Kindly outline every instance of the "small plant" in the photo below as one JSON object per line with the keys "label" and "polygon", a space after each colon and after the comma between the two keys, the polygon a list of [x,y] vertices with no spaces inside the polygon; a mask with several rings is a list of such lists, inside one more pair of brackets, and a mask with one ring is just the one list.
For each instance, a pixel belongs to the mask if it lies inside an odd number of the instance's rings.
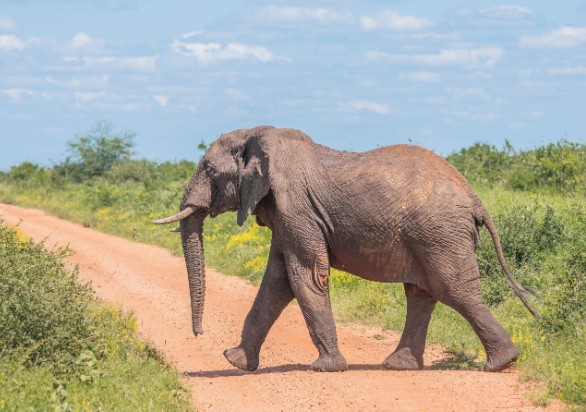
{"label": "small plant", "polygon": [[6,227],[0,220],[0,332],[0,409],[15,410],[133,410],[191,410],[191,406],[176,372],[166,364],[150,344],[136,338],[136,321],[133,315],[116,306],[102,305],[94,296],[89,286],[77,283],[77,273],[65,270],[62,258],[69,253],[68,248],[49,253],[40,244],[36,244],[24,237],[20,231]]}
{"label": "small plant", "polygon": [[[564,223],[551,206],[542,206],[539,202],[522,207],[512,207],[503,213],[495,215],[495,220],[500,232],[503,250],[507,263],[522,283],[535,287],[534,282],[540,283],[537,278],[541,270],[542,263],[550,253],[554,253],[556,247],[565,240],[565,234]],[[502,270],[496,262],[496,257],[490,236],[482,234],[477,253],[482,279],[483,295],[489,305],[496,305],[503,302],[507,296],[511,296],[511,290],[502,274]]]}

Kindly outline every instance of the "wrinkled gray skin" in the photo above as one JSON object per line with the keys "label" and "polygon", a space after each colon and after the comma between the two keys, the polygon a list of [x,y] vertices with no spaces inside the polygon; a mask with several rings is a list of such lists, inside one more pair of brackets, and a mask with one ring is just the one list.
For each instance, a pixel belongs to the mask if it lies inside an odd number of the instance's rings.
{"label": "wrinkled gray skin", "polygon": [[260,349],[271,327],[282,311],[293,298],[297,299],[319,356],[310,368],[317,371],[341,371],[347,369],[347,363],[339,350],[328,290],[329,268],[334,267],[373,281],[403,283],[407,299],[407,315],[404,330],[397,348],[383,362],[384,367],[400,370],[421,369],[427,330],[432,312],[437,301],[452,307],[468,321],[480,339],[487,354],[486,371],[498,371],[508,366],[519,354],[506,331],[490,313],[481,296],[478,265],[475,254],[480,226],[485,225],[492,236],[501,265],[514,290],[532,312],[523,294],[529,291],[513,279],[504,262],[499,237],[491,218],[465,178],[445,160],[424,149],[409,145],[390,146],[363,153],[339,152],[314,143],[299,130],[259,127],[253,129],[237,130],[222,136],[214,142],[201,160],[185,191],[179,214],[155,223],[179,221],[190,285],[194,334],[200,334],[205,289],[202,241],[202,222],[207,215],[214,217],[226,211],[237,211],[237,222],[241,226],[250,214],[255,215],[258,223],[268,227],[273,234],[266,271],[253,306],[246,318],[240,344],[224,353],[229,362],[241,369],[254,371],[258,367]]}

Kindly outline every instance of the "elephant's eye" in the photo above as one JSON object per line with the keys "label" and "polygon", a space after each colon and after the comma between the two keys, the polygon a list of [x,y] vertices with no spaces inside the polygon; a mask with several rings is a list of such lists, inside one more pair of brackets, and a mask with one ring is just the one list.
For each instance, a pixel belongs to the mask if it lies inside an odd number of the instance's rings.
{"label": "elephant's eye", "polygon": [[213,177],[217,172],[216,168],[211,165],[209,165],[205,168],[205,172],[208,177]]}

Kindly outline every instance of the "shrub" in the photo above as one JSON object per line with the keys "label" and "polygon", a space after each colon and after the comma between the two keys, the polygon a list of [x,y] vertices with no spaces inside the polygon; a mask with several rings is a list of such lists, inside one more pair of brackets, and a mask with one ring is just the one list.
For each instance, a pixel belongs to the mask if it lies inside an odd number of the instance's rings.
{"label": "shrub", "polygon": [[553,143],[522,153],[518,157],[518,161],[509,176],[508,185],[513,188],[522,190],[548,188],[562,192],[570,192],[583,191],[586,183],[586,145],[563,140],[557,143]]}
{"label": "shrub", "polygon": [[50,253],[44,250],[42,244],[34,244],[17,230],[9,229],[0,222],[0,409],[17,410],[192,410],[186,391],[179,382],[177,372],[166,364],[150,344],[138,340],[135,333],[137,326],[136,318],[118,306],[104,305],[97,301],[89,287],[76,282],[76,271],[70,272],[64,268],[61,257],[69,252],[66,248]]}
{"label": "shrub", "polygon": [[586,209],[575,206],[571,211],[573,219],[572,225],[569,229],[568,237],[572,241],[566,242],[564,250],[559,253],[562,264],[561,268],[557,270],[552,268],[551,292],[547,295],[546,310],[540,324],[544,330],[551,333],[558,333],[562,332],[574,335],[580,331],[586,332]]}
{"label": "shrub", "polygon": [[58,250],[54,255],[44,251],[42,246],[19,238],[16,232],[0,224],[0,326],[0,358],[19,356],[24,365],[50,365],[58,371],[66,371],[76,367],[75,362],[83,350],[87,349],[87,342],[92,335],[94,326],[88,319],[89,304],[92,295],[90,289],[77,283],[75,272],[66,272],[59,258],[68,253],[67,249]]}
{"label": "shrub", "polygon": [[60,173],[75,181],[80,182],[92,178],[102,176],[115,165],[123,162],[129,160],[132,153],[134,134],[129,132],[114,132],[113,128],[109,123],[101,122],[92,127],[85,135],[79,136],[76,140],[68,142],[68,149],[71,154],[62,164],[57,166]]}
{"label": "shrub", "polygon": [[142,184],[146,190],[157,190],[169,185],[172,182],[180,182],[183,186],[189,180],[196,166],[193,162],[187,161],[181,161],[176,163],[168,162],[158,163],[144,159],[139,160],[128,160],[113,166],[104,176],[106,180],[114,184],[129,183],[135,183]]}
{"label": "shrub", "polygon": [[[517,279],[522,282],[530,283],[538,281],[542,262],[565,239],[564,232],[564,224],[561,218],[555,213],[553,208],[549,206],[544,207],[537,203],[522,207],[512,207],[502,213],[494,215],[494,219],[499,230],[505,260]],[[483,296],[489,305],[496,305],[502,303],[511,292],[510,286],[507,281],[497,260],[492,238],[486,233],[481,239],[477,252],[478,261],[482,278]],[[531,272],[535,276],[530,276]]]}
{"label": "shrub", "polygon": [[139,160],[129,160],[115,164],[106,172],[104,176],[106,180],[114,184],[129,183],[135,183],[144,184],[145,187],[150,187],[153,181],[157,176],[157,165],[155,162],[144,159]]}
{"label": "shrub", "polygon": [[586,144],[564,140],[529,150],[516,152],[507,140],[502,151],[493,145],[477,143],[470,147],[462,149],[458,152],[450,154],[447,158],[473,185],[491,186],[501,184],[516,190],[528,190],[532,191],[546,189],[559,193],[578,192],[583,193],[586,188]]}
{"label": "shrub", "polygon": [[38,165],[30,162],[24,162],[17,166],[11,167],[8,176],[11,180],[20,182],[25,181],[39,179],[37,178],[44,173],[44,169]]}
{"label": "shrub", "polygon": [[514,153],[513,149],[509,142],[505,140],[505,147],[502,151],[492,145],[477,143],[470,147],[461,149],[459,152],[450,154],[447,158],[458,170],[472,182],[478,184],[493,184],[502,180],[503,174],[510,168],[512,157]]}

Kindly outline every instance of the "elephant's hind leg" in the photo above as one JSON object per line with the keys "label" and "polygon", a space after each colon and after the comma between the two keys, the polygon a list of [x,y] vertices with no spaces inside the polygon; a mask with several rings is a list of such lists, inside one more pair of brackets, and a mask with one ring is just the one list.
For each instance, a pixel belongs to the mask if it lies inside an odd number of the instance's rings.
{"label": "elephant's hind leg", "polygon": [[512,342],[508,333],[490,312],[481,295],[479,268],[474,258],[473,266],[453,276],[440,287],[439,300],[459,312],[470,324],[481,341],[487,354],[487,361],[484,367],[485,371],[495,372],[505,369],[518,358],[519,352]]}
{"label": "elephant's hind leg", "polygon": [[406,283],[404,285],[407,302],[407,313],[405,325],[400,341],[394,352],[385,359],[383,366],[389,369],[398,370],[411,370],[423,368],[423,355],[428,327],[431,317],[434,308],[437,300],[425,291],[415,285]]}

